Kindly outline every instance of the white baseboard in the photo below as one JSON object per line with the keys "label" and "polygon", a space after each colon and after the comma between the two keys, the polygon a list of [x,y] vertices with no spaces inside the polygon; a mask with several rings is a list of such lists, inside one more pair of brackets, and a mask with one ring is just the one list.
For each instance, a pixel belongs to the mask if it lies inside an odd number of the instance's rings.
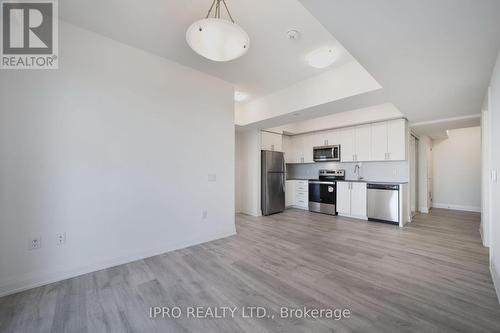
{"label": "white baseboard", "polygon": [[497,297],[500,304],[500,273],[497,272],[495,267],[492,260],[491,262],[490,260],[490,270],[493,282],[496,292]]}
{"label": "white baseboard", "polygon": [[484,247],[489,248],[489,245],[485,238],[483,234],[483,225],[481,224],[479,228],[479,231],[482,243]]}
{"label": "white baseboard", "polygon": [[428,207],[422,206],[424,207],[420,207],[419,210],[419,212],[422,213],[428,214],[429,212],[429,211]]}
{"label": "white baseboard", "polygon": [[235,213],[238,214],[242,214],[257,217],[262,216],[262,215],[261,211],[242,210]]}
{"label": "white baseboard", "polygon": [[81,267],[65,270],[56,270],[47,272],[27,274],[0,283],[0,297],[5,296],[52,283],[75,277],[108,268],[155,256],[161,254],[219,239],[235,235],[235,231],[230,231],[204,237],[200,237],[167,246],[161,248],[151,249],[123,257],[116,258]]}
{"label": "white baseboard", "polygon": [[477,206],[468,206],[462,205],[446,204],[438,203],[434,203],[433,202],[432,207],[436,208],[440,208],[453,210],[457,210],[475,212],[481,212],[481,207]]}

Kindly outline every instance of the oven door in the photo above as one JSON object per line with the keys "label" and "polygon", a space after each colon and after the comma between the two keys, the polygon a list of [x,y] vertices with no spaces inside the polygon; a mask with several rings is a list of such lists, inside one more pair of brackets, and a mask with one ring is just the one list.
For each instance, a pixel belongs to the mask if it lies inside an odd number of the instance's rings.
{"label": "oven door", "polygon": [[329,181],[309,181],[309,211],[317,212],[334,215],[336,214],[336,183]]}

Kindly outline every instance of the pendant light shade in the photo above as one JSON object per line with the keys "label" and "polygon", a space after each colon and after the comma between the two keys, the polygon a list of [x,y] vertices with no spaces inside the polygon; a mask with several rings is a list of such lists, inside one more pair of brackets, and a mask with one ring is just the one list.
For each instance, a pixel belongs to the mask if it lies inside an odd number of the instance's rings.
{"label": "pendant light shade", "polygon": [[[195,52],[204,57],[213,61],[222,62],[235,59],[243,55],[248,50],[250,43],[248,34],[238,25],[234,22],[224,0],[214,0],[206,18],[195,22],[189,27],[186,33],[186,39],[188,44]],[[220,6],[222,3],[225,7],[229,16],[230,20],[227,20],[220,17]],[[209,17],[213,9],[215,12],[214,17]]]}

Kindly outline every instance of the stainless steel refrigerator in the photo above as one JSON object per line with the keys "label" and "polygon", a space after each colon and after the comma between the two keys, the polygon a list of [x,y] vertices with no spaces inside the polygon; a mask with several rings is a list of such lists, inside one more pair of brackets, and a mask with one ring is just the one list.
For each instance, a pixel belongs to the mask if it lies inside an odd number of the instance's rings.
{"label": "stainless steel refrigerator", "polygon": [[284,211],[285,207],[285,183],[286,179],[284,155],[280,152],[261,150],[261,207],[263,215],[268,215]]}

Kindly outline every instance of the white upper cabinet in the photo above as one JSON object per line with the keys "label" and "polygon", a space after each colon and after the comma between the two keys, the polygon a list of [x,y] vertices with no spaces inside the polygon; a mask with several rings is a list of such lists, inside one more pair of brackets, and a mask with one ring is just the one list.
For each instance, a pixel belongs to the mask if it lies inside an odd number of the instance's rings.
{"label": "white upper cabinet", "polygon": [[304,154],[304,136],[300,135],[296,135],[298,136],[292,136],[291,140],[292,146],[292,150],[291,161],[293,161],[289,163],[305,163]]}
{"label": "white upper cabinet", "polygon": [[318,136],[317,134],[313,133],[309,134],[304,135],[304,145],[303,147],[304,163],[312,163],[314,162],[313,155],[313,147],[317,146]]}
{"label": "white upper cabinet", "polygon": [[325,134],[324,136],[323,132],[320,132],[316,133],[312,133],[305,135],[309,138],[307,140],[309,145],[311,145],[311,148],[319,146],[323,146],[324,144]]}
{"label": "white upper cabinet", "polygon": [[370,161],[371,157],[371,125],[364,125],[355,127],[343,129],[341,132],[341,138],[340,142],[341,146],[341,161],[343,162],[366,161]]}
{"label": "white upper cabinet", "polygon": [[291,163],[313,163],[313,147],[316,146],[317,134],[309,134],[297,135],[292,137],[293,157]]}
{"label": "white upper cabinet", "polygon": [[283,142],[282,135],[280,134],[273,133],[262,131],[261,134],[261,150],[279,151],[283,151]]}
{"label": "white upper cabinet", "polygon": [[388,121],[387,124],[388,146],[388,155],[387,160],[407,160],[406,147],[406,142],[407,138],[406,133],[406,119],[398,119],[396,120]]}
{"label": "white upper cabinet", "polygon": [[263,134],[262,139],[263,149],[270,150],[285,151],[285,158],[287,163],[313,163],[313,147],[319,146],[336,145],[340,145],[340,156],[342,162],[403,160],[407,159],[406,147],[407,145],[407,127],[405,118],[395,120],[387,121],[352,127],[344,128],[340,130],[332,130],[306,134],[296,135],[291,137],[283,136],[266,132],[262,132]]}
{"label": "white upper cabinet", "polygon": [[325,131],[319,132],[315,134],[314,145],[315,146],[322,146],[339,145],[340,143],[340,131],[336,130],[328,130],[330,131]]}
{"label": "white upper cabinet", "polygon": [[387,160],[388,145],[388,141],[387,122],[382,122],[380,123],[376,123],[372,124],[371,141],[372,161],[380,161]]}
{"label": "white upper cabinet", "polygon": [[285,161],[285,163],[294,163],[293,148],[292,142],[292,138],[290,136],[284,135],[283,136],[283,149]]}
{"label": "white upper cabinet", "polygon": [[355,161],[355,156],[356,152],[355,147],[355,128],[346,128],[341,131],[340,136],[340,154],[342,162],[350,162]]}
{"label": "white upper cabinet", "polygon": [[371,161],[371,124],[367,125],[357,126],[355,129],[355,161]]}
{"label": "white upper cabinet", "polygon": [[325,145],[339,145],[340,143],[340,131],[338,130],[333,130],[326,132],[324,136],[325,137],[324,142]]}
{"label": "white upper cabinet", "polygon": [[371,144],[372,156],[372,161],[395,160],[406,160],[406,122],[404,118],[390,121],[377,123],[372,124]]}

